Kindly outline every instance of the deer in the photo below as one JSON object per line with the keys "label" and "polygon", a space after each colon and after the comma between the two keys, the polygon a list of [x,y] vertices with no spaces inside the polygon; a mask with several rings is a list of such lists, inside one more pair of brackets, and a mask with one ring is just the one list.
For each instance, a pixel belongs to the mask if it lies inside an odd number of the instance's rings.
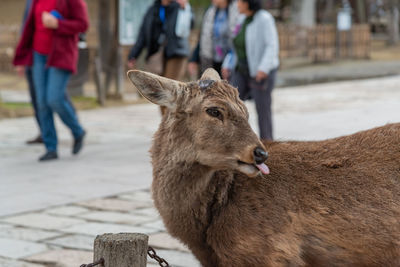
{"label": "deer", "polygon": [[128,76],[132,83],[146,99],[167,109],[154,136],[150,151],[153,170],[152,197],[168,232],[186,245],[204,267],[256,266],[400,266],[400,123],[391,124],[349,135],[321,141],[261,141],[248,124],[249,113],[244,104],[239,98],[237,89],[221,78],[215,70],[207,69],[198,81],[186,83],[172,80],[138,70],[129,71]]}

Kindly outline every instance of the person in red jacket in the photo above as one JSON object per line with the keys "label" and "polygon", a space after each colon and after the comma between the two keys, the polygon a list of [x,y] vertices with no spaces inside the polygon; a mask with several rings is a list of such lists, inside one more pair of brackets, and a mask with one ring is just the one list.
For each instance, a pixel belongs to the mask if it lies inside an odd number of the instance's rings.
{"label": "person in red jacket", "polygon": [[88,26],[87,4],[82,0],[33,0],[31,9],[24,27],[23,33],[19,42],[13,62],[19,68],[26,66],[32,66],[32,73],[37,102],[41,133],[47,152],[39,158],[40,162],[58,158],[57,149],[57,137],[53,117],[54,112],[58,114],[61,119],[70,129],[74,138],[72,153],[76,154],[80,152],[86,132],[79,123],[75,110],[71,103],[66,97],[66,87],[71,74],[75,72],[78,58],[78,34],[87,30]]}

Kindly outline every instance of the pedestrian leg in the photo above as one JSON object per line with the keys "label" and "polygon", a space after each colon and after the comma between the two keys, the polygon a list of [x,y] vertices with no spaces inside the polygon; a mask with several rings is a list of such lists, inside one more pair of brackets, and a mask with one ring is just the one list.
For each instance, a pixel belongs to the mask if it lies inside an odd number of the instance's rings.
{"label": "pedestrian leg", "polygon": [[272,70],[269,74],[267,79],[261,82],[256,82],[253,78],[250,84],[251,89],[251,93],[255,101],[256,109],[258,117],[258,122],[260,134],[260,139],[267,140],[273,140],[273,132],[272,111],[271,102],[272,104],[271,95],[272,91],[274,87],[276,75],[276,70]]}
{"label": "pedestrian leg", "polygon": [[171,79],[181,81],[183,77],[184,73],[184,67],[186,59],[186,57],[173,57],[175,58],[166,59],[164,72],[163,76]]}
{"label": "pedestrian leg", "polygon": [[50,67],[49,71],[47,87],[48,92],[47,97],[47,103],[51,109],[59,115],[61,119],[70,129],[74,138],[78,139],[85,133],[79,122],[74,108],[71,103],[67,98],[66,93],[66,89],[68,81],[71,75],[71,72],[52,67]]}
{"label": "pedestrian leg", "polygon": [[37,105],[36,94],[34,88],[34,86],[32,74],[32,69],[31,67],[27,67],[25,73],[26,78],[28,83],[30,97],[31,99],[31,103],[34,111],[34,115],[39,128],[40,121],[39,123],[39,118],[37,109],[38,109]]}
{"label": "pedestrian leg", "polygon": [[[178,57],[174,58],[166,59],[164,63],[164,71],[163,76],[170,79],[177,80],[182,80],[186,58],[187,57]],[[160,111],[163,116],[167,111],[167,108],[163,106],[160,106]]]}
{"label": "pedestrian leg", "polygon": [[57,137],[53,117],[53,113],[50,107],[48,106],[46,101],[48,92],[47,90],[48,74],[48,69],[46,66],[47,56],[34,52],[33,66],[32,71],[32,75],[34,84],[34,88],[36,96],[37,106],[38,115],[40,123],[39,123],[44,144],[48,152],[55,152],[57,149]]}
{"label": "pedestrian leg", "polygon": [[239,96],[242,101],[249,99],[250,95],[250,89],[248,85],[248,79],[250,79],[238,71],[234,71],[231,75],[230,80],[230,84],[238,89],[239,93]]}

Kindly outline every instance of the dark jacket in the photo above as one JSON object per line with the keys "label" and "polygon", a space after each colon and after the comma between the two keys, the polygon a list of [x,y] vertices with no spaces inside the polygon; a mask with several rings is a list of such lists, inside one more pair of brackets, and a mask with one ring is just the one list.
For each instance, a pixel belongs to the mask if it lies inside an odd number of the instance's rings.
{"label": "dark jacket", "polygon": [[143,19],[137,39],[136,43],[132,48],[129,55],[129,60],[138,57],[144,48],[147,48],[147,52],[146,59],[158,51],[160,45],[158,42],[161,32],[165,32],[166,42],[164,53],[165,58],[182,57],[188,56],[189,52],[189,45],[188,40],[176,36],[175,30],[178,13],[180,7],[178,3],[174,2],[167,6],[165,11],[166,17],[165,25],[163,25],[159,17],[159,11],[161,3],[161,0],[156,0],[152,6],[147,11]]}
{"label": "dark jacket", "polygon": [[[48,58],[47,65],[53,67],[55,67],[76,73],[76,68],[78,57],[78,34],[86,31],[89,25],[87,10],[87,6],[84,0],[57,0],[56,9],[64,18],[60,19],[58,28],[54,30],[53,41],[51,51]],[[35,29],[34,16],[34,7],[39,0],[33,0],[31,9],[27,18],[21,38],[17,47],[13,63],[15,65],[20,65],[31,66],[33,59],[33,38]]]}
{"label": "dark jacket", "polygon": [[22,29],[20,30],[22,30],[24,26],[28,16],[32,3],[32,0],[26,0],[25,10],[24,11],[22,25]]}

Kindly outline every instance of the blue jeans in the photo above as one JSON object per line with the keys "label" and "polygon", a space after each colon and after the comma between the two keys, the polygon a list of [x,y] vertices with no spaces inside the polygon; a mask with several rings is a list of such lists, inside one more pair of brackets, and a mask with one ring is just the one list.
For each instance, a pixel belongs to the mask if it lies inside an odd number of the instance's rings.
{"label": "blue jeans", "polygon": [[47,55],[42,55],[34,51],[32,72],[34,87],[36,95],[36,101],[38,109],[38,113],[42,137],[47,150],[48,151],[57,151],[57,136],[53,116],[53,112],[57,113],[61,119],[70,129],[74,138],[77,139],[83,135],[84,131],[79,122],[74,108],[66,96],[66,89],[68,81],[71,75],[71,72],[57,68],[47,66]]}

